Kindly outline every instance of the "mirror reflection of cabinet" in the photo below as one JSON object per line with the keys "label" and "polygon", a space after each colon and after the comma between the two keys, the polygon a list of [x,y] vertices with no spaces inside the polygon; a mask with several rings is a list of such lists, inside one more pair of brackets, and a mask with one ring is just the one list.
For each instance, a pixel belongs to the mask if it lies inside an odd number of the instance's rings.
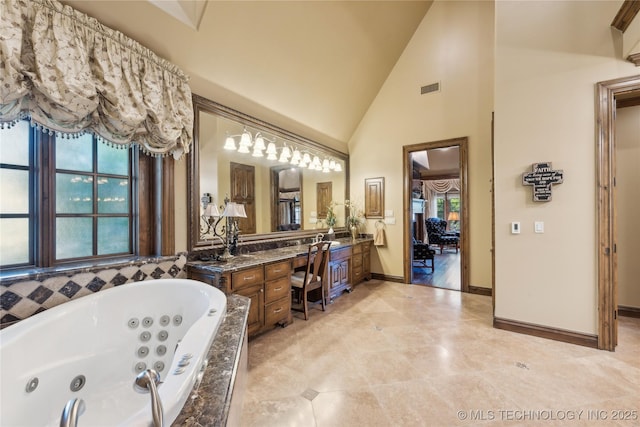
{"label": "mirror reflection of cabinet", "polygon": [[317,184],[316,188],[317,200],[317,217],[323,219],[327,217],[328,208],[332,200],[332,182],[321,182]]}
{"label": "mirror reflection of cabinet", "polygon": [[230,200],[237,203],[244,205],[247,218],[237,218],[239,229],[246,234],[252,234],[256,233],[256,217],[255,194],[255,167],[253,166],[230,162],[230,185],[231,191]]}
{"label": "mirror reflection of cabinet", "polygon": [[[249,219],[239,223],[243,243],[274,238],[273,233],[286,233],[290,235],[311,235],[318,232],[319,225],[314,222],[311,213],[316,210],[317,203],[316,184],[320,182],[332,183],[333,199],[338,202],[348,199],[348,155],[292,133],[194,94],[194,142],[187,165],[189,234],[187,244],[189,250],[211,246],[213,236],[200,234],[200,217],[204,212],[200,199],[203,193],[210,193],[213,203],[219,207],[223,204],[225,196],[244,204]],[[240,136],[245,129],[256,139],[259,132],[264,138],[265,146],[272,140],[277,148],[278,158],[258,157],[252,151],[244,152],[223,149],[227,136],[234,136],[237,145],[240,141]],[[326,171],[293,165],[279,158],[285,146],[292,151],[297,150],[318,157],[321,163],[325,158],[342,169]],[[291,188],[274,189],[272,168],[288,169],[295,168],[300,177],[299,195],[290,193]],[[251,189],[247,185],[231,182],[231,163],[254,167],[254,175],[252,191],[253,199],[249,197],[243,200],[237,199]],[[293,213],[293,219],[284,219],[285,212],[278,218],[278,208],[282,199],[291,206],[289,211]],[[338,228],[344,227],[345,213],[343,208],[339,207],[336,212],[338,217]],[[328,200],[319,202],[325,206],[332,200],[330,196]],[[293,225],[299,222],[299,226],[286,227],[287,221]]]}

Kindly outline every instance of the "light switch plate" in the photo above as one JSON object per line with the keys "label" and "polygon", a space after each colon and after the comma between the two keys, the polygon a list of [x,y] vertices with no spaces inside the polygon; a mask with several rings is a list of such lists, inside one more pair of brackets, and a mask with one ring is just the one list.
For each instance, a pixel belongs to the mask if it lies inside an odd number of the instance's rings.
{"label": "light switch plate", "polygon": [[384,220],[385,224],[389,224],[393,225],[396,224],[396,220],[395,217],[386,217]]}
{"label": "light switch plate", "polygon": [[393,210],[385,210],[385,217],[393,217],[394,215]]}
{"label": "light switch plate", "polygon": [[511,225],[511,233],[514,234],[520,234],[520,222],[512,222]]}
{"label": "light switch plate", "polygon": [[537,221],[535,222],[534,223],[534,229],[535,233],[544,233],[544,222],[542,221]]}
{"label": "light switch plate", "polygon": [[309,223],[314,224],[316,224],[318,222],[317,218],[313,217],[312,216],[309,220]]}

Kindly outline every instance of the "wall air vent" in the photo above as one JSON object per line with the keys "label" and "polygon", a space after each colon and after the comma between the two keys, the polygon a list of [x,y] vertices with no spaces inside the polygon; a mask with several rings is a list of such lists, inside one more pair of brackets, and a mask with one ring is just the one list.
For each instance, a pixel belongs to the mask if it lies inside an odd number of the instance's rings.
{"label": "wall air vent", "polygon": [[440,90],[440,84],[441,83],[438,82],[427,85],[421,87],[421,94],[425,94],[433,92],[439,92]]}

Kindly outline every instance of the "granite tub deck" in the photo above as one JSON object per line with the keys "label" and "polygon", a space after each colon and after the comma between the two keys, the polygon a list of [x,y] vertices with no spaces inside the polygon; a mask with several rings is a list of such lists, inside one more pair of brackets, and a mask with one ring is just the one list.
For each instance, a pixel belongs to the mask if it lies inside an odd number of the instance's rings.
{"label": "granite tub deck", "polygon": [[[305,256],[308,252],[309,244],[298,244],[296,245],[286,246],[268,250],[258,251],[248,253],[235,256],[227,261],[190,261],[186,263],[186,270],[192,269],[212,273],[227,273],[265,264],[294,258],[298,256]],[[340,243],[330,248],[333,250],[355,245],[366,241],[373,242],[373,237],[361,237],[354,240],[351,237],[334,239],[334,241]]]}
{"label": "granite tub deck", "polygon": [[247,373],[247,319],[250,302],[248,298],[238,295],[227,295],[227,313],[210,348],[207,356],[208,364],[201,383],[197,389],[193,389],[181,412],[171,426],[215,426],[236,425],[239,419],[245,378]]}

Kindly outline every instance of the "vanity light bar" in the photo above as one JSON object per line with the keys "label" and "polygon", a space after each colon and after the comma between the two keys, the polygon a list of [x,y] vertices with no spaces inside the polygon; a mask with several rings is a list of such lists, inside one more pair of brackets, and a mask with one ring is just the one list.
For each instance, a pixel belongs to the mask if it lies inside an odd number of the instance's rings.
{"label": "vanity light bar", "polygon": [[[340,162],[330,158],[324,158],[323,162],[318,155],[312,155],[308,152],[302,152],[296,148],[292,150],[289,146],[285,145],[279,148],[276,144],[276,138],[271,139],[267,138],[259,131],[254,135],[244,127],[242,134],[236,135],[231,135],[227,134],[223,148],[229,151],[237,151],[244,154],[250,153],[254,157],[264,157],[265,152],[267,160],[278,161],[300,167],[305,167],[311,170],[318,170],[327,173],[331,171],[342,172],[342,167]],[[236,137],[241,137],[236,146]],[[280,156],[278,157],[278,150],[280,150]],[[269,144],[264,144],[266,139]],[[253,147],[252,151],[249,147]]]}

